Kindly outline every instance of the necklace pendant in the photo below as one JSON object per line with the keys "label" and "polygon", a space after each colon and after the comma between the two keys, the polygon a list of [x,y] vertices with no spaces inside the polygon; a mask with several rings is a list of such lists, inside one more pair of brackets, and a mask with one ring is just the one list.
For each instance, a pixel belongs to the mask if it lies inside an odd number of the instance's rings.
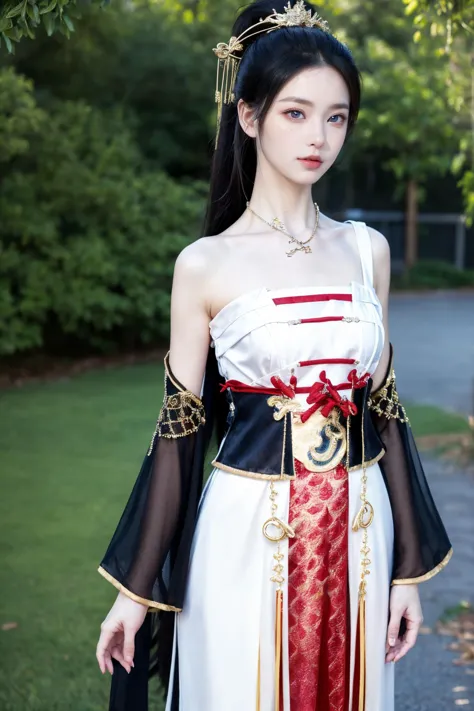
{"label": "necklace pendant", "polygon": [[285,230],[284,223],[277,217],[276,217],[272,220],[271,225],[272,227],[281,231],[283,231]]}
{"label": "necklace pendant", "polygon": [[291,249],[285,254],[289,257],[293,256],[294,253],[298,251],[303,251],[303,253],[312,253],[312,249],[308,244],[314,237],[319,224],[319,207],[315,201],[314,205],[316,213],[316,218],[313,230],[310,236],[307,240],[303,241],[300,240],[288,233],[283,222],[277,217],[273,218],[271,222],[268,221],[256,213],[250,206],[249,201],[247,201],[246,206],[255,216],[269,226],[277,231],[283,232],[289,238],[289,246],[296,242],[297,246]]}
{"label": "necklace pendant", "polygon": [[[302,245],[300,244],[299,246],[295,247],[291,250],[288,252],[286,252],[287,256],[289,257],[293,256],[294,253],[298,251],[302,251],[304,253],[312,253],[312,248],[308,245]],[[297,240],[292,240],[295,241]]]}

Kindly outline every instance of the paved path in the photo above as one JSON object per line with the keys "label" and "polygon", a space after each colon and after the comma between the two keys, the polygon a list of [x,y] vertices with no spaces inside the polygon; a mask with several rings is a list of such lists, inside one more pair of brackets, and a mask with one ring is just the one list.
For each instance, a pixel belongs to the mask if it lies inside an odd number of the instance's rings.
{"label": "paved path", "polygon": [[395,366],[399,393],[402,398],[420,403],[432,404],[467,414],[474,411],[474,293],[440,292],[419,295],[391,294],[389,318],[390,338],[394,346]]}
{"label": "paved path", "polygon": [[[429,581],[420,585],[424,617],[424,626],[433,627],[446,607],[458,605],[461,600],[474,601],[474,478],[454,469],[441,460],[436,460],[422,455],[423,462],[433,493],[454,548],[454,555],[446,569]],[[448,711],[460,708],[474,709],[474,676],[465,670],[474,671],[474,667],[458,667],[451,662],[458,655],[446,649],[452,638],[434,634],[420,635],[414,649],[396,665],[396,711]],[[455,699],[470,699],[469,705],[457,706]],[[454,687],[466,687],[466,691],[454,692]]]}

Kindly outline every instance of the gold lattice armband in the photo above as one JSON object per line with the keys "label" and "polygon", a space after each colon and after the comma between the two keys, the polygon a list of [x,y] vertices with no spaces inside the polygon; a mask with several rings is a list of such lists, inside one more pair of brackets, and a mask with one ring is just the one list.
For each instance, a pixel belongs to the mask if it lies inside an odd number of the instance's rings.
{"label": "gold lattice armband", "polygon": [[387,419],[398,419],[403,423],[410,423],[405,409],[400,402],[396,386],[396,378],[394,369],[390,366],[388,376],[383,384],[368,399],[368,409]]}
{"label": "gold lattice armband", "polygon": [[172,439],[189,435],[195,433],[201,425],[205,423],[205,413],[202,400],[189,390],[184,387],[174,376],[169,365],[169,350],[164,359],[165,370],[164,375],[164,395],[162,404],[148,452],[148,456],[151,454],[156,436]]}

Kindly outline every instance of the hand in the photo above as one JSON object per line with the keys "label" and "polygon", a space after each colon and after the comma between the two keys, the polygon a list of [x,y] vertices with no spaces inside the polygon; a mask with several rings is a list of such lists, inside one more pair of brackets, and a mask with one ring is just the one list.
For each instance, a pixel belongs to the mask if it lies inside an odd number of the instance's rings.
{"label": "hand", "polygon": [[136,602],[124,594],[120,592],[115,602],[101,626],[101,632],[96,651],[96,655],[102,674],[107,670],[113,675],[112,658],[116,659],[129,674],[134,665],[133,661],[135,642],[135,635],[143,623],[148,609],[146,605]]}
{"label": "hand", "polygon": [[[421,606],[417,584],[410,584],[408,585],[396,585],[391,587],[390,602],[390,619],[388,627],[386,647],[386,662],[396,662],[402,658],[415,644],[423,619]],[[403,617],[406,621],[406,632],[399,638],[400,624]]]}

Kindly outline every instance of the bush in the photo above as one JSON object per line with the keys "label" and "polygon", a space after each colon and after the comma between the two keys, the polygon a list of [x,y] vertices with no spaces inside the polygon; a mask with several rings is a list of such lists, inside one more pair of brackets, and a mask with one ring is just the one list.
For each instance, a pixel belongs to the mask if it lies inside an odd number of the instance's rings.
{"label": "bush", "polygon": [[[129,347],[165,338],[169,328],[169,297],[174,259],[183,246],[195,238],[203,211],[205,186],[200,183],[179,184],[161,172],[143,171],[141,155],[120,112],[95,110],[83,102],[59,102],[46,113],[35,106],[31,86],[20,77],[13,77],[20,100],[13,107],[7,129],[17,126],[17,137],[5,136],[5,123],[0,117],[0,147],[6,139],[18,148],[4,162],[0,193],[0,355],[41,348],[57,352],[65,349],[110,351],[122,346]],[[12,84],[12,71],[0,72],[0,97],[5,83]],[[15,120],[21,110],[28,115],[22,123]]]}
{"label": "bush", "polygon": [[448,262],[424,260],[426,261],[420,261],[412,268],[400,276],[393,276],[392,281],[392,286],[394,290],[413,289],[435,289],[469,287],[474,287],[474,270],[460,270]]}

